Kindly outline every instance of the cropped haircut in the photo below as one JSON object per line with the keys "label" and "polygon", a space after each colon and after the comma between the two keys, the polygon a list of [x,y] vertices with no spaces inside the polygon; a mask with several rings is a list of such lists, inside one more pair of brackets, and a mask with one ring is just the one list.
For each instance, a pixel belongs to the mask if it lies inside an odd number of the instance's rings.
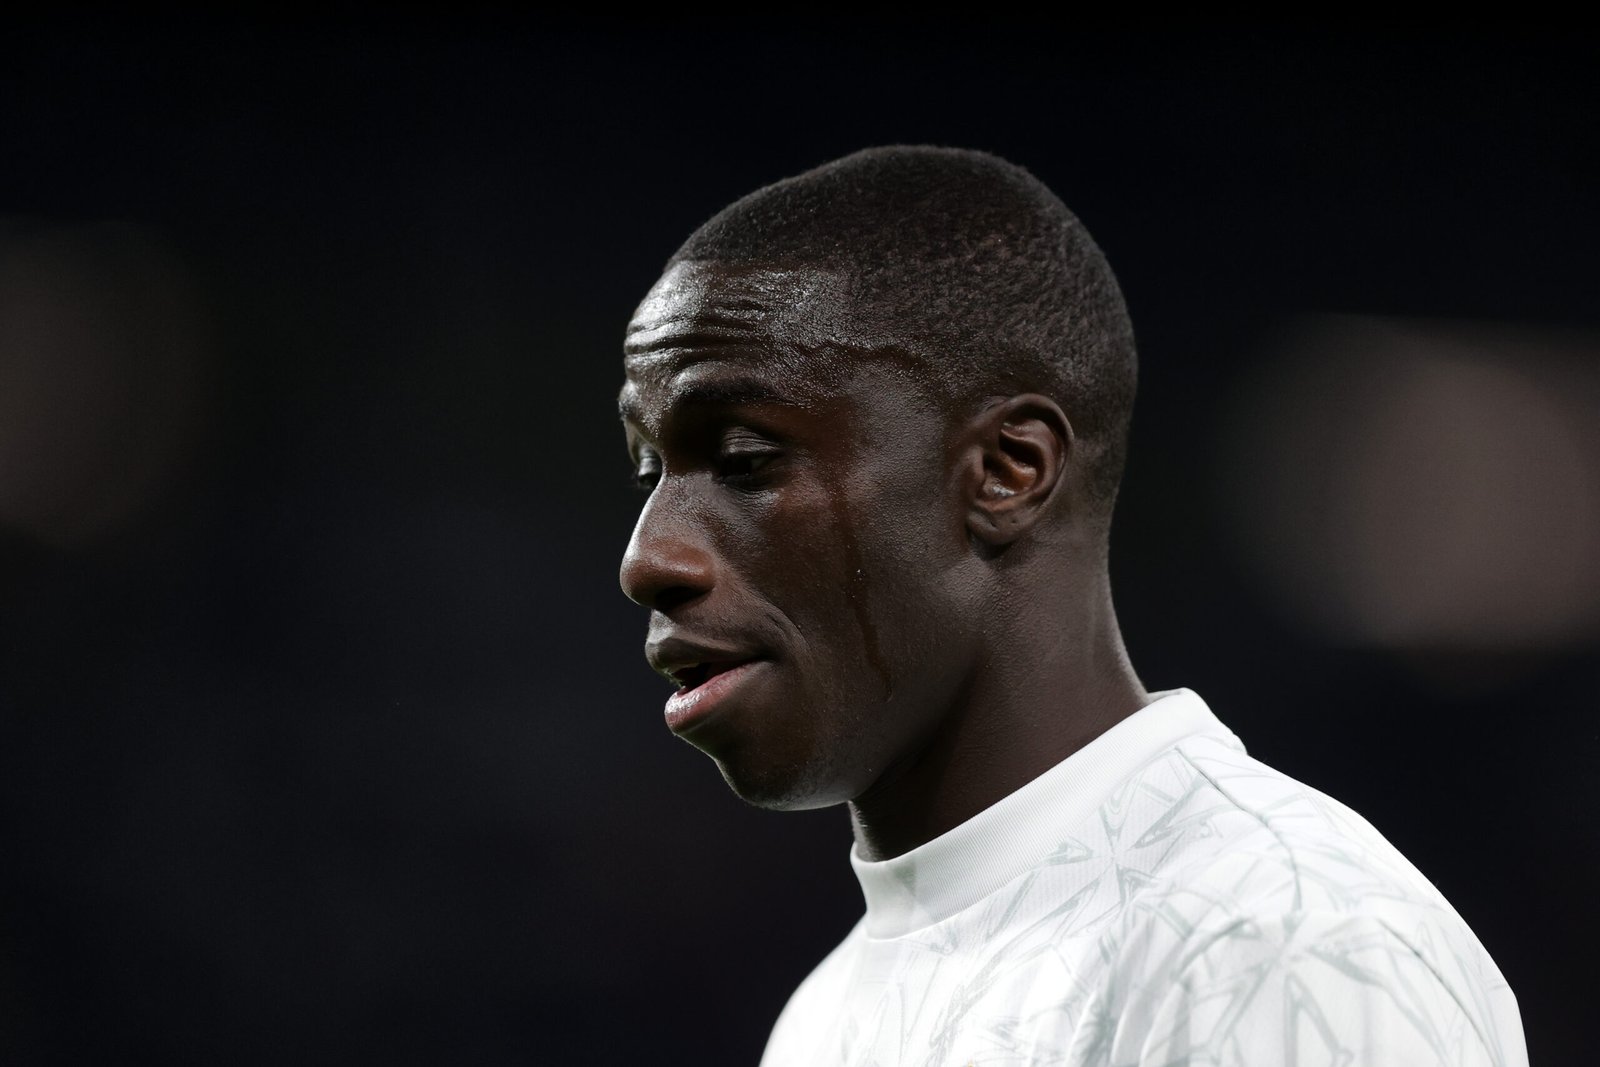
{"label": "cropped haircut", "polygon": [[825,270],[843,275],[866,313],[887,323],[934,379],[930,384],[950,407],[964,408],[989,396],[1038,391],[1062,405],[1085,456],[1093,501],[1108,519],[1122,474],[1136,380],[1136,344],[1121,292],[1107,261],[1083,225],[1047,187],[1023,168],[981,151],[929,146],[890,146],[863,150],[759,189],[723,209],[693,233],[667,264],[694,262]]}

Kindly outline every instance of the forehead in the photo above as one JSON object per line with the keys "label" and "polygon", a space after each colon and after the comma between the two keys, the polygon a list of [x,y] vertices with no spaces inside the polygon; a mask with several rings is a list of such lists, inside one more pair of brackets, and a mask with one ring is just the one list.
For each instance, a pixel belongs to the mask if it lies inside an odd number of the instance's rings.
{"label": "forehead", "polygon": [[625,383],[620,397],[625,414],[638,415],[646,403],[670,402],[673,395],[692,391],[699,395],[721,383],[731,402],[746,393],[753,400],[812,400],[840,385],[851,363],[845,351],[860,344],[859,332],[850,328],[847,291],[840,276],[812,269],[734,268],[710,264],[677,264],[654,285],[630,321],[624,347]]}
{"label": "forehead", "polygon": [[631,368],[686,344],[719,344],[765,340],[812,348],[851,339],[851,302],[848,282],[841,274],[812,268],[736,267],[710,263],[685,262],[673,265],[651,289],[630,320],[624,347],[625,364]]}
{"label": "forehead", "polygon": [[625,383],[618,401],[625,421],[653,434],[670,412],[690,404],[779,403],[820,412],[837,400],[861,415],[868,409],[916,407],[935,414],[942,404],[926,358],[894,329],[894,318],[860,297],[847,275],[820,269],[687,262],[674,265],[652,288],[629,322],[624,348]]}

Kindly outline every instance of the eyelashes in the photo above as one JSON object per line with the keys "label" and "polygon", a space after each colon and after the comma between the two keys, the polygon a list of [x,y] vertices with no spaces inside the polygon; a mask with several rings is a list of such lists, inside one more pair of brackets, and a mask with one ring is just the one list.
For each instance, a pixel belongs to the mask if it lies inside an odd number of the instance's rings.
{"label": "eyelashes", "polygon": [[[689,474],[699,471],[711,474],[717,483],[742,491],[752,491],[764,488],[783,466],[788,454],[787,450],[769,436],[741,426],[734,426],[693,448],[687,447],[680,459],[685,463],[680,473]],[[656,448],[639,441],[629,480],[635,490],[649,494],[659,485],[664,475],[664,461]]]}
{"label": "eyelashes", "polygon": [[635,490],[647,494],[653,491],[660,479],[660,468],[642,466],[633,469],[630,474],[629,483]]}
{"label": "eyelashes", "polygon": [[735,484],[751,484],[760,479],[764,471],[780,456],[776,451],[744,452],[725,454],[719,461],[719,476],[725,481]]}
{"label": "eyelashes", "polygon": [[[715,460],[714,473],[718,481],[740,488],[759,488],[773,472],[772,468],[783,455],[776,450],[728,452]],[[659,464],[642,463],[630,472],[629,483],[636,491],[648,494],[656,488],[662,476]]]}

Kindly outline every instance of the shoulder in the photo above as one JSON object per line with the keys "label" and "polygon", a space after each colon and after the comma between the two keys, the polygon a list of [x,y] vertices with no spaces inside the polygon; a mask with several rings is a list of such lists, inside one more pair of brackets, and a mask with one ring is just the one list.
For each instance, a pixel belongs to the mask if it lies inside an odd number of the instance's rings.
{"label": "shoulder", "polygon": [[1218,1063],[1293,1062],[1313,1053],[1376,1063],[1524,1063],[1516,1000],[1484,948],[1439,891],[1368,822],[1342,803],[1246,755],[1230,738],[1199,736],[1183,740],[1135,777],[1132,789],[1160,796],[1166,805],[1141,831],[1142,846],[1164,837],[1169,847],[1129,899],[1114,939],[1114,996],[1107,1001],[1117,1032],[1141,1044],[1138,1058],[1124,1048],[1114,1062],[1162,1062],[1181,1047],[1208,1049]]}
{"label": "shoulder", "polygon": [[1186,809],[1199,818],[1201,832],[1186,842],[1188,847],[1174,854],[1167,874],[1176,881],[1208,885],[1240,901],[1292,910],[1311,909],[1366,912],[1391,905],[1455,914],[1438,890],[1368,821],[1341,802],[1247,755],[1242,749],[1216,736],[1201,735],[1180,741],[1171,751],[1172,773],[1183,782],[1185,796],[1173,815]]}
{"label": "shoulder", "polygon": [[1428,946],[1370,915],[1319,910],[1237,917],[1199,930],[1176,946],[1158,975],[1145,974],[1119,1008],[1112,1031],[1119,1041],[1109,1061],[1118,1064],[1189,1062],[1244,1065],[1273,1062],[1295,1062],[1522,1067],[1527,1061],[1516,1004],[1506,986],[1448,980]]}

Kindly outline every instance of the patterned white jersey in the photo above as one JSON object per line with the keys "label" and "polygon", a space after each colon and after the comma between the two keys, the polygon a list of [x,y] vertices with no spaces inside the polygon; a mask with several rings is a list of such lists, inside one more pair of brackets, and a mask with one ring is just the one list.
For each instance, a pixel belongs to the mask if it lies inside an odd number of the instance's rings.
{"label": "patterned white jersey", "polygon": [[962,825],[902,856],[870,864],[850,855],[866,901],[866,915],[793,994],[769,1040],[762,1067],[1040,1064],[1105,1067],[1132,1065],[1393,1065],[1527,1065],[1516,999],[1483,947],[1439,892],[1367,822],[1344,805],[1251,758],[1194,692],[1180,689],[1165,694],[1029,784]]}

